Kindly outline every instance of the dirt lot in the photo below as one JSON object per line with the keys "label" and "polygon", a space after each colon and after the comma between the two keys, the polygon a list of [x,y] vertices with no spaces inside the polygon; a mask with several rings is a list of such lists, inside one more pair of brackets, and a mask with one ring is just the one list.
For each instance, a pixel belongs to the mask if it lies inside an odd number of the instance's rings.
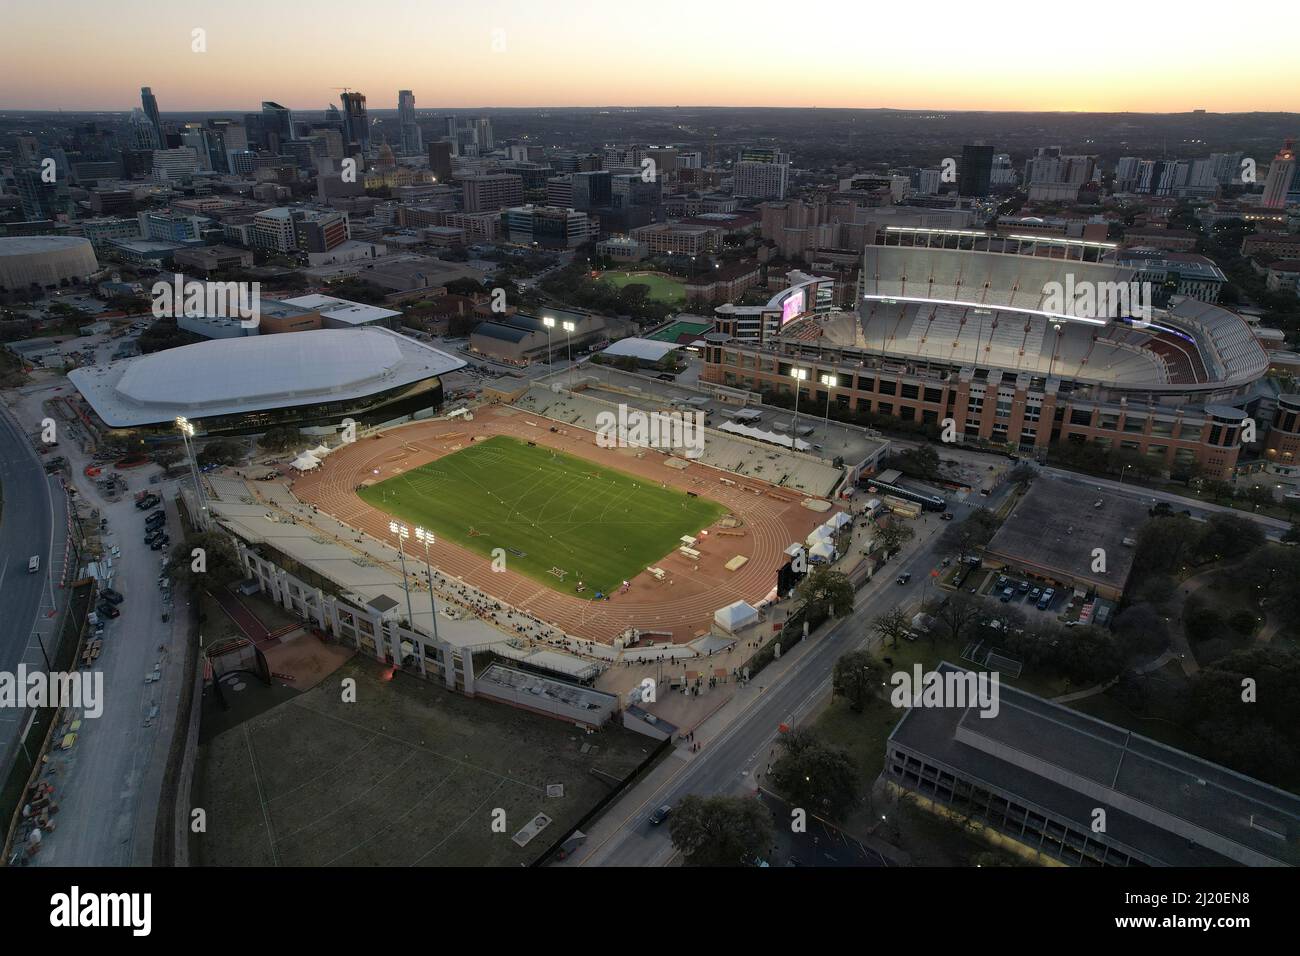
{"label": "dirt lot", "polygon": [[[195,805],[208,810],[208,831],[194,838],[194,859],[202,865],[238,866],[417,865],[517,865],[531,863],[611,788],[593,770],[622,780],[651,753],[653,741],[616,726],[590,736],[568,724],[483,700],[469,699],[433,684],[398,675],[394,678],[373,662],[355,658],[323,683],[213,737],[202,749],[196,782]],[[554,821],[523,848],[511,838],[539,811]],[[356,679],[356,702],[343,702],[341,688],[344,678]],[[506,810],[505,832],[492,832],[493,810]],[[547,797],[547,784],[563,784],[563,797]],[[263,693],[251,684],[241,694]]]}

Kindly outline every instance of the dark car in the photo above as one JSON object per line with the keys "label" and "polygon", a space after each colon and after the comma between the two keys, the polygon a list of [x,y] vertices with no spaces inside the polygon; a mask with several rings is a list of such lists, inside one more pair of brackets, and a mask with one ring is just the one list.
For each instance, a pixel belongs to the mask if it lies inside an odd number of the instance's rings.
{"label": "dark car", "polygon": [[911,575],[910,573],[903,573],[896,578],[896,583],[900,585],[905,585],[910,581]]}
{"label": "dark car", "polygon": [[168,536],[164,535],[157,538],[149,544],[151,550],[157,551],[163,549],[169,542]]}
{"label": "dark car", "polygon": [[100,598],[114,605],[121,604],[124,600],[124,596],[119,592],[111,588],[105,588],[100,593]]}
{"label": "dark car", "polygon": [[109,618],[115,618],[119,617],[121,613],[117,607],[105,601],[96,606],[96,610],[101,616]]}
{"label": "dark car", "polygon": [[950,512],[944,512],[941,516],[941,520],[948,521],[954,520],[954,515]]}
{"label": "dark car", "polygon": [[672,812],[672,806],[664,804],[657,808],[649,817],[649,822],[653,825],[658,825],[663,823]]}
{"label": "dark car", "polygon": [[161,512],[154,512],[158,517],[151,517],[145,521],[145,526],[147,530],[152,530],[165,525],[166,521],[165,515]]}

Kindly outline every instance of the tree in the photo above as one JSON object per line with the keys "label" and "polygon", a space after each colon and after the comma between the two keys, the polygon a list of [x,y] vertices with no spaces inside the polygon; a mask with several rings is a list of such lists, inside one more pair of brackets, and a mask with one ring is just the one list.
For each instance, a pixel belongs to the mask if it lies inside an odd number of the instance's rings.
{"label": "tree", "polygon": [[935,612],[936,619],[943,624],[953,641],[959,641],[967,628],[977,620],[984,607],[980,600],[966,593],[956,592],[946,598]]}
{"label": "tree", "polygon": [[211,464],[224,465],[232,465],[243,461],[246,451],[243,442],[231,439],[219,439],[207,443],[197,456],[198,465],[203,466]]}
{"label": "tree", "polygon": [[273,452],[283,452],[301,443],[302,439],[300,430],[293,426],[277,426],[268,430],[258,441],[259,448]]}
{"label": "tree", "polygon": [[854,600],[854,590],[846,575],[833,569],[827,565],[816,565],[798,586],[797,594],[807,609],[810,619],[824,619],[827,614],[843,617],[852,611]]}
{"label": "tree", "polygon": [[[175,545],[167,565],[167,573],[178,581],[182,581],[194,588],[218,588],[244,576],[244,571],[231,538],[222,532],[210,531],[206,532],[194,532],[186,535],[184,541]],[[196,557],[195,549],[201,550],[201,555]],[[194,566],[201,556],[199,568]]]}
{"label": "tree", "polygon": [[860,713],[872,699],[881,681],[882,672],[880,666],[874,657],[866,651],[858,650],[846,653],[838,658],[833,668],[833,692],[847,697],[852,711]]}
{"label": "tree", "polygon": [[1216,513],[1208,519],[1196,548],[1198,558],[1203,561],[1226,559],[1241,557],[1259,548],[1266,540],[1263,531],[1253,520],[1234,514]]}
{"label": "tree", "polygon": [[838,818],[857,803],[857,776],[855,764],[846,750],[826,744],[811,731],[799,730],[780,737],[782,752],[773,765],[771,776],[774,786],[796,807]]}
{"label": "tree", "polygon": [[893,647],[897,648],[899,640],[909,632],[911,623],[901,608],[895,607],[875,619],[872,626],[873,630],[881,636],[882,641],[891,639]]}
{"label": "tree", "polygon": [[1138,544],[1135,555],[1135,569],[1145,573],[1175,572],[1181,569],[1186,561],[1191,559],[1194,550],[1203,532],[1201,526],[1185,515],[1175,515],[1168,517],[1154,517],[1143,524],[1138,532]]}
{"label": "tree", "polygon": [[915,536],[914,530],[909,526],[897,520],[893,520],[879,529],[878,539],[887,554],[892,554],[899,550],[904,544]]}
{"label": "tree", "polygon": [[669,833],[674,846],[690,866],[733,867],[751,865],[754,860],[763,858],[773,845],[774,831],[770,813],[760,800],[746,797],[688,795],[678,804],[669,820]]}

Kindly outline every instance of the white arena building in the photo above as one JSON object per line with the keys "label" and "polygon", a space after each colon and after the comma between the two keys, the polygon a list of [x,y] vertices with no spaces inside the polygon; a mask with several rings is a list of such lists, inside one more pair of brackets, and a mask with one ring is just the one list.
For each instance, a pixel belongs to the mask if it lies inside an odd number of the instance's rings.
{"label": "white arena building", "polygon": [[0,238],[0,291],[15,291],[29,288],[35,285],[44,288],[54,287],[66,282],[82,281],[99,271],[100,267],[90,241],[85,238],[53,236],[20,237]]}
{"label": "white arena building", "polygon": [[170,432],[177,417],[186,417],[205,434],[257,434],[277,425],[306,426],[336,424],[347,416],[361,425],[379,423],[438,409],[443,398],[440,376],[465,366],[463,360],[382,327],[365,327],[356,329],[326,329],[205,341],[104,365],[78,368],[68,376],[107,431]]}

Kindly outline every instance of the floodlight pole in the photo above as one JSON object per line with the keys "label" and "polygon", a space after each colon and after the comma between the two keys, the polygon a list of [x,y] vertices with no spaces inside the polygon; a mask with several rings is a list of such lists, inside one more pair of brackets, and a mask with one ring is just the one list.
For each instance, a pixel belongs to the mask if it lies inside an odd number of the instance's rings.
{"label": "floodlight pole", "polygon": [[431,610],[433,617],[433,636],[435,641],[439,641],[438,630],[436,602],[434,584],[431,567],[429,549],[434,540],[434,535],[422,528],[416,527],[415,533],[418,540],[423,542],[426,560],[426,572],[428,576]]}
{"label": "floodlight pole", "polygon": [[[390,522],[390,530],[397,538],[399,546],[399,554],[403,575],[403,584],[408,612],[408,624],[413,630],[414,627],[409,588],[409,583],[404,558],[404,548],[403,539],[409,535],[409,530],[406,526],[396,522]],[[398,651],[400,652],[400,638]]]}
{"label": "floodlight pole", "polygon": [[798,412],[801,383],[807,375],[807,371],[796,367],[792,367],[791,376],[796,380],[795,391],[794,416],[792,425],[791,440],[791,451],[797,451],[797,432]]}

